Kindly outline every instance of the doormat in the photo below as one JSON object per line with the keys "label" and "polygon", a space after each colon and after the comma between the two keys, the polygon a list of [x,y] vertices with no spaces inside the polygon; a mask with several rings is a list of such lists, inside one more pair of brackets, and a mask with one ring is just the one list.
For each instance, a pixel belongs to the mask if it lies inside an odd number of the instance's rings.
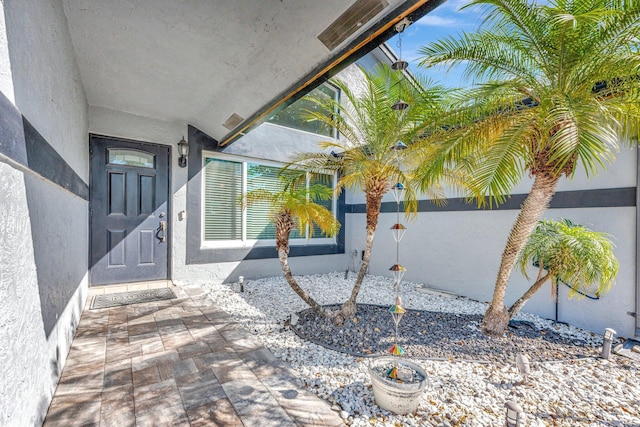
{"label": "doormat", "polygon": [[100,309],[134,304],[173,299],[177,298],[173,291],[169,288],[159,288],[153,289],[127,292],[96,295],[93,300],[90,309]]}

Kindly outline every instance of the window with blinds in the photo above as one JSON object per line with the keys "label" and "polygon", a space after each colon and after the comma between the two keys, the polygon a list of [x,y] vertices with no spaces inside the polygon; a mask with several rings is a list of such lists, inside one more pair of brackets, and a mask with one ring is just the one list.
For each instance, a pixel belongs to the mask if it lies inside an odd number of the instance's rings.
{"label": "window with blinds", "polygon": [[[207,158],[205,163],[204,176],[204,241],[212,241],[275,240],[275,230],[271,207],[268,202],[256,203],[247,208],[244,217],[242,212],[241,199],[244,189],[248,192],[258,189],[263,189],[273,192],[282,191],[283,181],[278,177],[281,172],[281,167],[252,163],[245,163],[241,161],[224,160],[215,158]],[[326,174],[308,174],[307,185],[320,184],[333,188],[333,176]],[[301,239],[306,238],[308,230],[301,230],[293,229],[290,236],[291,239]],[[333,206],[333,200],[315,201],[331,211]],[[313,239],[326,238],[316,226],[313,235]]]}
{"label": "window with blinds", "polygon": [[204,240],[242,240],[242,212],[240,203],[242,194],[242,163],[216,159],[206,159],[205,171],[204,202]]}

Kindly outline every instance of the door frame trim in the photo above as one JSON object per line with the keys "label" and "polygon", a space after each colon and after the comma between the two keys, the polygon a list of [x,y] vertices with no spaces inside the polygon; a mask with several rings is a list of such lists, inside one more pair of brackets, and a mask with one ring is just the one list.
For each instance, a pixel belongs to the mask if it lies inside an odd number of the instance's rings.
{"label": "door frame trim", "polygon": [[[131,139],[104,134],[92,133],[90,132],[88,136],[89,160],[88,208],[88,220],[89,232],[88,249],[87,253],[89,270],[88,275],[89,288],[93,286],[91,282],[91,270],[93,267],[91,263],[92,257],[92,214],[91,193],[93,186],[93,178],[92,161],[93,149],[92,138],[102,138],[143,146],[147,145],[168,150],[168,155],[167,188],[168,192],[167,199],[167,221],[169,225],[169,233],[167,236],[167,278],[158,280],[172,280],[172,244],[173,238],[172,205],[173,192],[172,187],[172,160],[173,148],[171,145]],[[115,283],[107,285],[94,285],[97,286],[117,286],[122,284]]]}

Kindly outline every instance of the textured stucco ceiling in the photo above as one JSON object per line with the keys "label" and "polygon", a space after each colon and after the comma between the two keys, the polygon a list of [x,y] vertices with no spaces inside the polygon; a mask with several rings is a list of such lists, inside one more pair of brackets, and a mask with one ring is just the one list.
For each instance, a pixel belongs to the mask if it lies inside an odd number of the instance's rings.
{"label": "textured stucco ceiling", "polygon": [[247,118],[290,88],[381,17],[390,13],[403,0],[387,0],[389,4],[375,19],[365,24],[351,37],[331,52],[318,39],[319,34],[353,4],[354,0],[78,0],[64,0],[65,11],[88,104],[160,119],[190,123],[219,140],[230,132],[221,125],[233,112]]}

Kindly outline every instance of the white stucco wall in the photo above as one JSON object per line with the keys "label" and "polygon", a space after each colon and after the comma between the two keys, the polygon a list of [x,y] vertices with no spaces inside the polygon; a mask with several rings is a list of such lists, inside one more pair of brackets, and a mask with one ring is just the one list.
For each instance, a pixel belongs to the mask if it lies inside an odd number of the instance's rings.
{"label": "white stucco wall", "polygon": [[15,99],[15,104],[22,113],[84,180],[88,183],[88,139],[86,134],[87,112],[86,102],[61,1],[55,0],[40,0],[27,2],[11,1],[5,3],[5,16]]}
{"label": "white stucco wall", "polygon": [[[482,301],[491,301],[497,271],[508,235],[519,210],[473,210],[458,212],[421,212],[413,222],[401,215],[400,222],[409,228],[400,245],[400,263],[407,268],[405,279]],[[635,319],[626,312],[635,312],[636,207],[606,208],[549,209],[544,215],[545,219],[567,218],[596,230],[613,234],[620,266],[616,285],[598,301],[567,299],[567,288],[562,285],[559,301],[559,320],[580,326],[600,334],[607,327],[613,327],[621,336],[634,337]],[[587,180],[580,170],[572,181],[563,179],[557,191],[568,191],[592,189],[635,187],[637,176],[636,149],[623,147],[615,162],[600,176]],[[389,229],[396,221],[396,214],[381,214],[375,241],[370,270],[372,274],[390,275],[388,269],[395,261],[395,246]],[[347,252],[363,249],[365,236],[365,214],[347,214]],[[555,317],[555,304],[551,296],[550,286],[545,286],[527,304],[523,310],[551,318]],[[514,269],[506,296],[507,305],[513,303],[530,285],[518,271]],[[364,203],[363,195],[349,192],[346,203]],[[531,183],[527,177],[513,192],[526,193]],[[389,194],[384,201],[394,201]],[[530,276],[535,277],[533,269]]]}
{"label": "white stucco wall", "polygon": [[[573,178],[569,179],[564,177],[558,182],[557,192],[597,189],[604,189],[634,187],[636,186],[637,171],[636,172],[637,159],[637,148],[630,148],[628,142],[624,141],[620,143],[620,149],[614,161],[611,165],[607,165],[606,170],[602,170],[595,176],[587,177],[581,165],[577,167]],[[532,186],[533,178],[525,175],[521,181],[511,190],[511,194],[527,194]],[[356,204],[365,203],[365,198],[363,193],[359,192],[348,192],[346,202],[349,204]],[[450,190],[446,197],[461,197],[462,195]],[[388,193],[383,200],[385,202],[390,202],[394,201],[392,194]]]}
{"label": "white stucco wall", "polygon": [[0,1],[0,75],[0,90],[11,102],[15,102],[13,94],[13,83],[11,77],[11,65],[9,55],[9,51],[4,12],[4,5],[3,1]]}
{"label": "white stucco wall", "polygon": [[[88,275],[88,202],[0,154],[0,299],[3,305],[0,314],[0,425],[17,426],[40,425],[44,418],[62,368],[87,295]],[[87,108],[61,3],[56,0],[29,1],[0,1],[0,89],[22,114],[83,180],[88,183]]]}
{"label": "white stucco wall", "polygon": [[[180,275],[176,274],[176,283],[181,284],[218,283],[236,283],[240,275],[248,279],[282,276],[282,272],[278,258],[269,258],[256,260],[246,260],[235,262],[185,265],[184,271]],[[332,255],[293,257],[289,257],[289,265],[294,276],[339,271],[344,271],[347,265],[344,254]]]}

